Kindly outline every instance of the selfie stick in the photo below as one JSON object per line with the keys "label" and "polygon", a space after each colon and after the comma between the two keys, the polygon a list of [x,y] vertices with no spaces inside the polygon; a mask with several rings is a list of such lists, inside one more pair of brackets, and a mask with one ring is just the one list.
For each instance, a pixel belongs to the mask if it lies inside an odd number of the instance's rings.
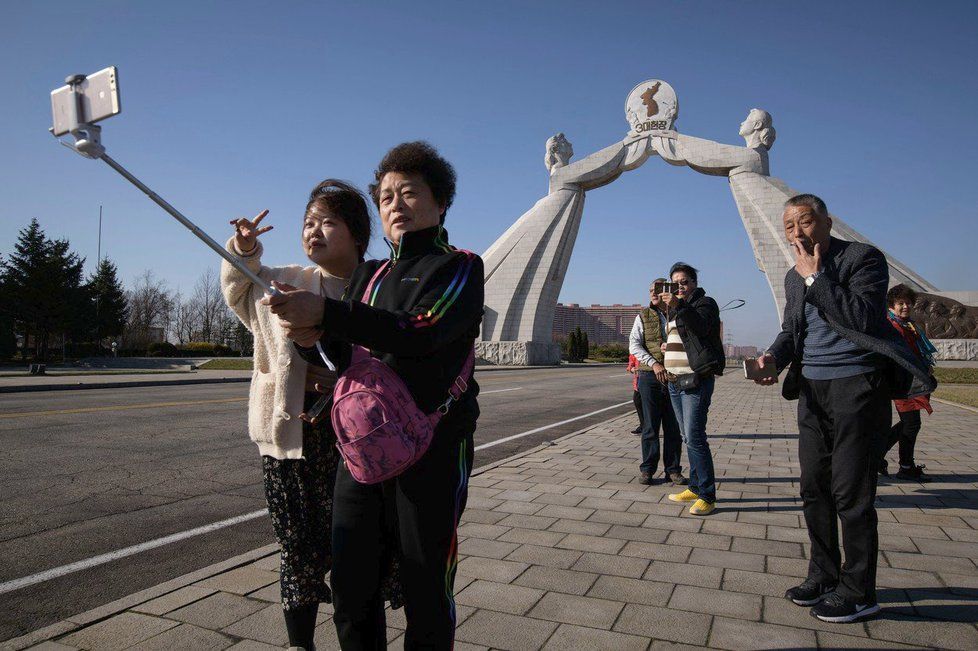
{"label": "selfie stick", "polygon": [[736,309],[743,307],[746,303],[745,299],[733,299],[720,308],[719,309],[720,312],[725,311]]}
{"label": "selfie stick", "polygon": [[85,80],[86,75],[72,75],[65,79],[74,99],[69,116],[70,126],[69,133],[75,138],[75,144],[71,145],[59,140],[62,144],[89,159],[101,159],[187,228],[196,236],[225,260],[269,295],[276,295],[280,293],[270,283],[257,275],[238,258],[231,254],[170,204],[153,191],[106,153],[100,139],[101,127],[85,122],[83,116],[82,94],[78,86]]}

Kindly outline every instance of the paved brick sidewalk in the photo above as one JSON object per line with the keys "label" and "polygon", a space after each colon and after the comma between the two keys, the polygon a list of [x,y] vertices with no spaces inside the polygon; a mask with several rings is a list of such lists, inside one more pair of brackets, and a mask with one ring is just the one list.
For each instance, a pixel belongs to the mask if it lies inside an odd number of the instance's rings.
{"label": "paved brick sidewalk", "polygon": [[[665,498],[672,488],[636,484],[638,438],[628,433],[635,425],[634,415],[618,418],[484,470],[474,477],[460,533],[462,558],[456,583],[459,649],[499,649],[822,648],[978,648],[978,489],[978,414],[943,404],[927,418],[918,443],[919,459],[938,480],[925,485],[893,481],[881,483],[879,501],[881,548],[878,581],[883,617],[854,625],[825,625],[783,598],[783,592],[806,574],[807,538],[801,519],[797,480],[795,404],[781,401],[777,388],[760,389],[731,374],[719,381],[709,428],[719,477],[719,509],[709,518],[695,518]],[[275,547],[271,546],[65,622],[31,638],[7,643],[12,649],[51,639],[35,649],[271,649],[286,646],[279,604]],[[321,608],[317,638],[319,649],[337,648],[328,606]],[[388,616],[391,647],[400,648],[404,623],[401,611]]]}

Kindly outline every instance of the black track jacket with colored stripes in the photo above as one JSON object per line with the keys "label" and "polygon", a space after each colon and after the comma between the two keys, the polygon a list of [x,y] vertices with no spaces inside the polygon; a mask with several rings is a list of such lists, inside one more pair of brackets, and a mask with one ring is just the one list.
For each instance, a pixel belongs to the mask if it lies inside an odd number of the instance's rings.
{"label": "black track jacket with colored stripes", "polygon": [[[398,247],[393,247],[388,265],[375,282],[372,300],[361,302],[364,291],[384,260],[369,260],[357,267],[342,300],[325,298],[322,346],[340,373],[347,368],[351,358],[351,344],[361,345],[387,364],[403,379],[421,410],[430,414],[447,400],[449,388],[459,373],[478,335],[483,312],[484,286],[483,260],[477,255],[457,250],[447,244],[448,234],[441,225],[403,235]],[[473,379],[463,397],[452,406],[439,427],[472,431],[479,413],[477,401],[479,386]],[[323,366],[315,348],[296,347],[308,362]]]}

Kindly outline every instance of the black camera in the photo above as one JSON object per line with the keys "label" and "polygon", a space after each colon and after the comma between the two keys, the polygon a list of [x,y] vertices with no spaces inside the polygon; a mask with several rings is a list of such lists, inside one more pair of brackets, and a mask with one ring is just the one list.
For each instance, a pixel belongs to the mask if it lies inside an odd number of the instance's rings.
{"label": "black camera", "polygon": [[679,288],[679,284],[674,282],[658,282],[654,284],[653,291],[656,295],[664,293],[670,293],[674,294],[678,292]]}

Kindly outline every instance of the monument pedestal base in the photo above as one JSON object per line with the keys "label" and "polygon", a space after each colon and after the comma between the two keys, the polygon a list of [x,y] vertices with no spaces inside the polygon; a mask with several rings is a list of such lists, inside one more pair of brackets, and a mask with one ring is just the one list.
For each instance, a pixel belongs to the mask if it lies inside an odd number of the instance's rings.
{"label": "monument pedestal base", "polygon": [[934,339],[932,342],[937,350],[934,356],[937,360],[946,361],[978,361],[978,339]]}
{"label": "monument pedestal base", "polygon": [[494,365],[534,366],[539,365],[559,365],[561,358],[560,344],[555,343],[512,341],[475,341],[476,357],[481,358]]}

